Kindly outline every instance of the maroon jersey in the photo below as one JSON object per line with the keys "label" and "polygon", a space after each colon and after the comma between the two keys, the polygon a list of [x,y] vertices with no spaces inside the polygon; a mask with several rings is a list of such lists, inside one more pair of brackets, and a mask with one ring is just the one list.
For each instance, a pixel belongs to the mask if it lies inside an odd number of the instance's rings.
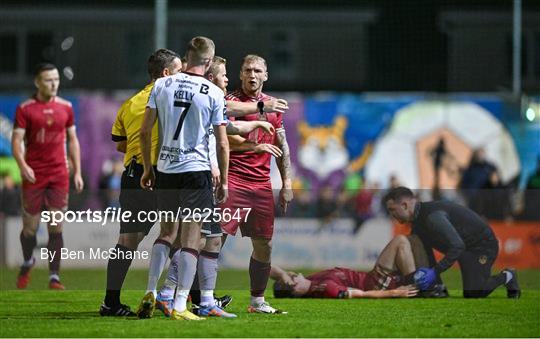
{"label": "maroon jersey", "polygon": [[15,129],[25,129],[25,144],[26,148],[25,159],[29,166],[35,171],[48,171],[62,168],[67,171],[66,140],[66,128],[74,126],[74,115],[71,103],[59,97],[55,97],[49,102],[41,102],[34,96],[19,105],[16,110],[15,121]]}
{"label": "maroon jersey", "polygon": [[309,291],[304,297],[319,298],[344,298],[348,289],[350,288],[364,290],[366,288],[365,284],[368,273],[351,270],[349,269],[336,267],[332,269],[321,271],[305,277],[311,281],[311,285]]}
{"label": "maroon jersey", "polygon": [[395,272],[390,274],[384,273],[375,268],[369,272],[362,272],[349,269],[336,267],[336,268],[318,272],[306,277],[312,282],[309,290],[305,297],[316,298],[344,298],[348,289],[356,289],[365,291],[376,290],[387,290],[394,289],[402,285],[403,281],[402,277]]}
{"label": "maroon jersey", "polygon": [[[252,152],[230,152],[229,177],[230,180],[237,180],[263,183],[270,181],[270,165],[271,155],[265,152],[260,154]],[[283,127],[282,113],[269,113],[247,115],[242,117],[236,117],[236,120],[243,120],[247,121],[260,120],[265,120],[272,124],[276,129]],[[252,102],[265,101],[273,99],[272,97],[262,93],[256,98],[245,95],[240,89],[227,95],[226,100],[245,102]],[[273,144],[276,136],[267,134],[259,128],[246,135],[242,136],[249,140],[260,144],[264,143]],[[235,120],[235,117],[230,117],[230,120]]]}

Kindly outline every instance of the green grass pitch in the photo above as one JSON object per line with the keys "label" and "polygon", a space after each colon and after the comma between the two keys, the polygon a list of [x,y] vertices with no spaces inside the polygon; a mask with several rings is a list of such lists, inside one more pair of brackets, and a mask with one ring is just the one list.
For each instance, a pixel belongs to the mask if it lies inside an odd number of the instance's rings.
{"label": "green grass pitch", "polygon": [[[248,314],[246,308],[249,298],[247,290],[248,276],[246,271],[221,271],[219,279],[219,294],[228,293],[234,295],[234,300],[228,310],[238,314],[238,320],[212,319],[202,322],[171,321],[157,311],[152,319],[141,320],[126,318],[100,317],[97,311],[104,295],[105,270],[64,270],[61,277],[69,290],[63,291],[47,291],[47,272],[43,270],[34,270],[29,290],[19,291],[14,288],[16,271],[2,268],[0,279],[1,294],[0,309],[0,336],[5,337],[536,337],[540,335],[540,271],[520,271],[520,279],[524,293],[520,300],[508,300],[504,289],[500,288],[486,299],[467,300],[461,297],[459,271],[451,271],[442,276],[450,289],[451,297],[446,299],[338,300],[304,299],[273,300],[269,291],[266,298],[275,306],[287,310],[289,315],[270,315]],[[134,270],[129,273],[122,296],[122,301],[136,308],[143,294],[146,281],[146,271]]]}

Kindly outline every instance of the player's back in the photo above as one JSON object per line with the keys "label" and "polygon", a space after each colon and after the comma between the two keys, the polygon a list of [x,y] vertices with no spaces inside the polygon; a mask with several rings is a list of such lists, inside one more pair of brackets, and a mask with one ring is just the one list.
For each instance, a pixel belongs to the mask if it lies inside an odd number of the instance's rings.
{"label": "player's back", "polygon": [[[420,208],[418,217],[412,232],[422,235],[424,230],[416,225],[426,225],[430,223],[429,217],[435,212],[443,212],[447,217],[450,222],[465,244],[468,249],[472,248],[483,241],[494,241],[495,237],[493,232],[489,226],[478,214],[466,207],[452,202],[444,201],[433,201],[429,202],[424,202],[420,203]],[[448,249],[447,243],[436,238],[430,237],[435,248],[445,251]]]}
{"label": "player's back", "polygon": [[199,171],[210,171],[209,138],[211,125],[226,124],[223,91],[202,76],[185,72],[157,80],[150,96],[148,107],[157,108],[159,142],[158,171],[165,173],[175,173]]}

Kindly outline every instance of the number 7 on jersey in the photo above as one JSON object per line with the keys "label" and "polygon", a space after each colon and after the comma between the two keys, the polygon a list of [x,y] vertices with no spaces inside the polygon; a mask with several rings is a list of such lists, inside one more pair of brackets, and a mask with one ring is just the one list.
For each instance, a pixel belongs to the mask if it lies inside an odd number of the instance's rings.
{"label": "number 7 on jersey", "polygon": [[176,129],[173,138],[173,140],[178,140],[179,135],[181,131],[184,121],[191,105],[191,103],[190,102],[176,101],[174,103],[174,107],[180,107],[181,109],[180,113],[180,117],[177,128]]}

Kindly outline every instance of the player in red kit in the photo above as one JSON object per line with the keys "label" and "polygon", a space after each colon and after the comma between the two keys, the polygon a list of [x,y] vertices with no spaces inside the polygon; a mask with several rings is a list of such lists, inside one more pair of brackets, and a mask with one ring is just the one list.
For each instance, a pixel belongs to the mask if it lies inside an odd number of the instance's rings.
{"label": "player in red kit", "polygon": [[[293,272],[287,272],[276,266],[272,266],[271,277],[276,280],[274,287],[274,294],[276,298],[297,297],[320,298],[373,298],[406,297],[416,296],[418,292],[417,288],[413,285],[415,270],[427,261],[427,255],[417,236],[408,236],[399,235],[394,237],[381,253],[373,269],[368,272],[359,271],[338,267],[318,272],[305,277],[301,274]],[[445,296],[440,293],[439,297]]]}
{"label": "player in red kit", "polygon": [[[36,260],[32,254],[36,244],[36,233],[40,219],[40,213],[44,207],[51,211],[65,210],[68,204],[69,176],[67,157],[69,155],[73,168],[73,177],[76,191],[80,192],[83,188],[80,165],[80,151],[74,123],[74,114],[70,102],[57,96],[59,84],[59,71],[53,64],[43,63],[36,68],[34,83],[37,89],[37,94],[17,106],[12,142],[12,153],[18,164],[23,180],[22,188],[23,228],[20,237],[24,260],[17,279],[17,288],[25,289],[30,279],[30,271]],[[49,240],[47,247],[50,253],[55,254],[49,262],[49,288],[54,289],[65,289],[59,278],[60,254],[63,243],[61,224],[48,225]],[[68,144],[66,155],[66,135]]]}
{"label": "player in red kit", "polygon": [[[241,219],[234,218],[229,222],[222,224],[222,228],[225,234],[235,235],[239,226],[243,236],[251,237],[253,248],[249,266],[251,299],[247,312],[273,314],[283,312],[270,306],[264,299],[264,293],[269,278],[271,266],[271,251],[274,221],[274,201],[270,179],[270,161],[272,156],[270,153],[240,152],[235,151],[235,146],[242,143],[229,138],[231,147],[229,173],[229,199],[221,208],[240,212]],[[276,159],[281,174],[283,185],[280,192],[280,204],[284,212],[292,199],[290,155],[281,113],[264,112],[265,101],[274,99],[262,92],[263,84],[268,78],[266,61],[258,55],[247,55],[244,59],[240,70],[241,89],[231,93],[226,96],[227,101],[252,102],[257,102],[260,113],[229,119],[250,121],[257,120],[266,120],[276,128],[276,133],[272,135],[266,134],[258,129],[242,137],[248,140],[260,144],[273,144],[280,148],[282,156]],[[251,209],[249,215],[246,209]]]}

